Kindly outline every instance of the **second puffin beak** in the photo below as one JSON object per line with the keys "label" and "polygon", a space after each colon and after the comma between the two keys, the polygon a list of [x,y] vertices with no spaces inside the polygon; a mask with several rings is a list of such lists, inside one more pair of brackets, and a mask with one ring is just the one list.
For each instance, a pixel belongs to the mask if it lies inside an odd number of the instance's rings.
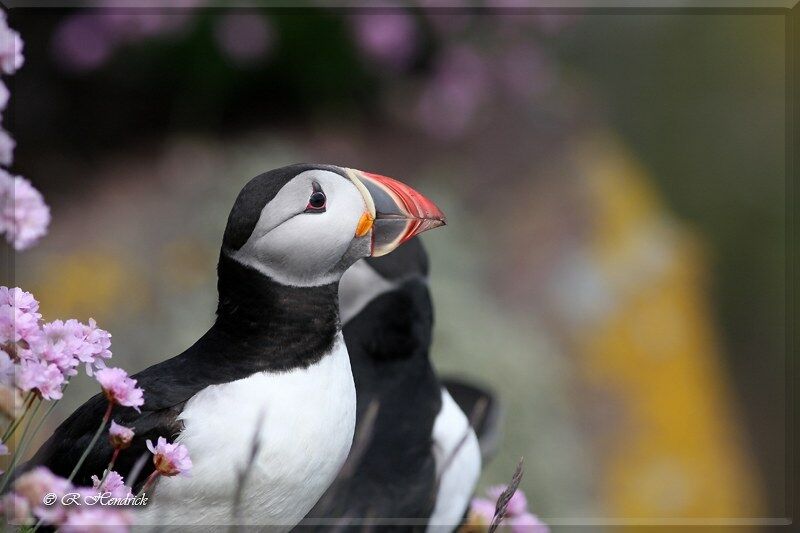
{"label": "second puffin beak", "polygon": [[361,191],[367,205],[367,209],[359,221],[356,231],[356,236],[362,237],[372,230],[372,257],[385,255],[416,235],[445,224],[445,216],[434,203],[412,188],[396,180],[380,175],[351,169],[347,169],[349,177]]}

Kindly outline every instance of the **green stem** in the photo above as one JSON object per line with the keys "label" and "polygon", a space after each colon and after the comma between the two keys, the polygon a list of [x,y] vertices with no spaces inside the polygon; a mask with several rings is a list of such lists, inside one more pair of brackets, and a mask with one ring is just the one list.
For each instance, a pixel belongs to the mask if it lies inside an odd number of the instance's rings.
{"label": "green stem", "polygon": [[146,481],[143,485],[141,489],[135,496],[138,497],[146,493],[146,492],[153,484],[159,475],[159,470],[154,470],[148,477]]}
{"label": "green stem", "polygon": [[15,468],[22,454],[28,439],[28,432],[37,413],[43,402],[39,401],[36,405],[26,423],[21,436],[17,448],[14,452],[8,469],[3,475],[0,485],[0,494],[2,494],[12,476]]}
{"label": "green stem", "polygon": [[[23,457],[29,445],[35,438],[45,421],[55,408],[59,402],[60,398],[56,400],[52,401],[46,412],[39,420],[33,431],[29,437],[25,439],[28,428],[41,404],[41,397],[39,402],[34,410],[22,435],[18,449],[15,453],[14,458],[8,472],[6,474],[8,477],[4,479],[4,483],[0,489],[1,494],[11,476],[9,475],[14,469],[18,461]],[[62,395],[69,385],[69,381],[67,381],[62,388]]]}
{"label": "green stem", "polygon": [[[23,443],[26,433],[42,402],[42,397],[30,391],[30,404],[23,413],[23,417],[28,413],[31,406],[35,401],[39,402],[29,416],[26,427],[20,439],[17,452],[15,452],[15,457],[20,450],[22,450],[24,454],[24,449],[38,432],[45,420],[53,410],[60,400],[61,399],[53,400],[48,409],[37,425],[31,437],[27,443]],[[67,389],[70,382],[66,381],[61,389],[62,395]],[[12,470],[10,467],[9,470],[6,474]],[[0,488],[0,492],[2,492],[2,488]]]}
{"label": "green stem", "polygon": [[[56,406],[58,402],[58,400],[52,402],[48,409],[41,418],[40,418],[29,437],[20,447],[19,453],[18,460],[25,456],[28,447],[35,438],[45,421],[52,412]],[[11,469],[16,468],[16,463],[13,463]]]}
{"label": "green stem", "polygon": [[96,443],[109,421],[114,403],[109,400],[107,409],[103,417],[102,423],[98,428],[89,444],[85,450],[69,476],[68,479],[71,483]]}
{"label": "green stem", "polygon": [[29,391],[26,396],[23,402],[24,408],[22,414],[14,420],[13,420],[11,424],[7,429],[0,440],[4,443],[13,435],[13,433],[28,413],[31,406],[35,398],[32,391]]}
{"label": "green stem", "polygon": [[102,488],[105,481],[109,474],[112,470],[120,450],[119,448],[115,448],[110,461],[98,485],[98,489]]}

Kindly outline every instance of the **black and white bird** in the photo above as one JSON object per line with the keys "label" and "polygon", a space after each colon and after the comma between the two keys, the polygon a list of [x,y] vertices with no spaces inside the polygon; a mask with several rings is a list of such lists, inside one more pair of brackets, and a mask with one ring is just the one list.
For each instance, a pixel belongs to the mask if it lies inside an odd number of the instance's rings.
{"label": "black and white bird", "polygon": [[303,523],[304,530],[314,526],[323,531],[333,523],[339,530],[362,531],[365,525],[382,525],[410,531],[451,531],[461,523],[473,494],[481,469],[481,452],[478,438],[470,425],[471,420],[486,435],[497,433],[496,404],[491,394],[459,380],[449,382],[470,409],[466,415],[438,378],[429,356],[432,337],[433,311],[428,285],[428,257],[419,239],[412,239],[389,256],[359,261],[344,274],[339,290],[344,335],[351,361],[357,393],[357,436],[347,465]]}
{"label": "black and white bird", "polygon": [[[338,473],[350,450],[356,418],[356,396],[349,357],[341,332],[338,303],[338,283],[345,270],[360,258],[386,254],[419,232],[444,224],[444,216],[434,204],[404,184],[386,177],[329,165],[299,164],[258,175],[243,187],[229,215],[219,258],[217,319],[209,331],[185,352],[134,375],[146,398],[140,414],[129,408],[114,407],[112,420],[135,429],[134,445],[119,456],[115,469],[124,476],[146,451],[145,440],[163,436],[187,445],[193,462],[191,477],[160,478],[154,488],[150,504],[139,518],[145,523],[167,525],[230,524],[238,471],[250,466],[239,515],[244,523],[292,527],[312,508]],[[70,416],[54,433],[30,463],[45,465],[57,474],[67,476],[96,429],[105,409],[105,399],[97,394]],[[111,456],[111,446],[102,438],[76,477],[76,484],[91,485],[90,475],[101,475]],[[257,431],[261,450],[251,463],[248,458]],[[143,480],[154,468],[149,460],[138,479]]]}

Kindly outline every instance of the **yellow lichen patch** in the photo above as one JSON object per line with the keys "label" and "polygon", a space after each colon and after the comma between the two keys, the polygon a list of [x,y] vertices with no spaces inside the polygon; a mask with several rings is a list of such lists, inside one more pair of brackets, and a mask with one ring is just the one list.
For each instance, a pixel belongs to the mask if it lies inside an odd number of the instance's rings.
{"label": "yellow lichen patch", "polygon": [[591,265],[613,303],[586,326],[573,332],[577,342],[583,376],[588,387],[609,391],[625,409],[617,426],[625,429],[612,434],[601,456],[599,493],[604,497],[607,515],[627,519],[689,518],[706,519],[758,516],[763,503],[751,459],[742,448],[734,404],[708,301],[702,245],[686,228],[680,226],[662,206],[643,169],[639,168],[620,146],[604,137],[585,143],[576,160],[588,187],[593,219],[587,245]]}
{"label": "yellow lichen patch", "polygon": [[47,258],[30,286],[34,294],[39,298],[44,319],[51,320],[58,318],[75,318],[83,320],[93,317],[102,324],[105,319],[119,314],[120,308],[130,312],[143,308],[147,301],[146,284],[142,282],[140,274],[128,266],[128,261],[118,255],[110,253],[76,251],[68,255],[54,255]]}

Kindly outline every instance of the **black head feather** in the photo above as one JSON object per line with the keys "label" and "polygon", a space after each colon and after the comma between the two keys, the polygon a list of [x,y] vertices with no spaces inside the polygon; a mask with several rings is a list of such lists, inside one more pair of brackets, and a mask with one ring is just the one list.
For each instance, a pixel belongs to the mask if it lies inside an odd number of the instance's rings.
{"label": "black head feather", "polygon": [[319,169],[334,172],[346,177],[345,173],[340,167],[323,164],[294,164],[266,172],[251,179],[241,190],[229,215],[226,228],[224,233],[222,246],[223,250],[236,251],[246,243],[257,224],[264,206],[276,196],[280,189],[300,173],[310,170]]}

